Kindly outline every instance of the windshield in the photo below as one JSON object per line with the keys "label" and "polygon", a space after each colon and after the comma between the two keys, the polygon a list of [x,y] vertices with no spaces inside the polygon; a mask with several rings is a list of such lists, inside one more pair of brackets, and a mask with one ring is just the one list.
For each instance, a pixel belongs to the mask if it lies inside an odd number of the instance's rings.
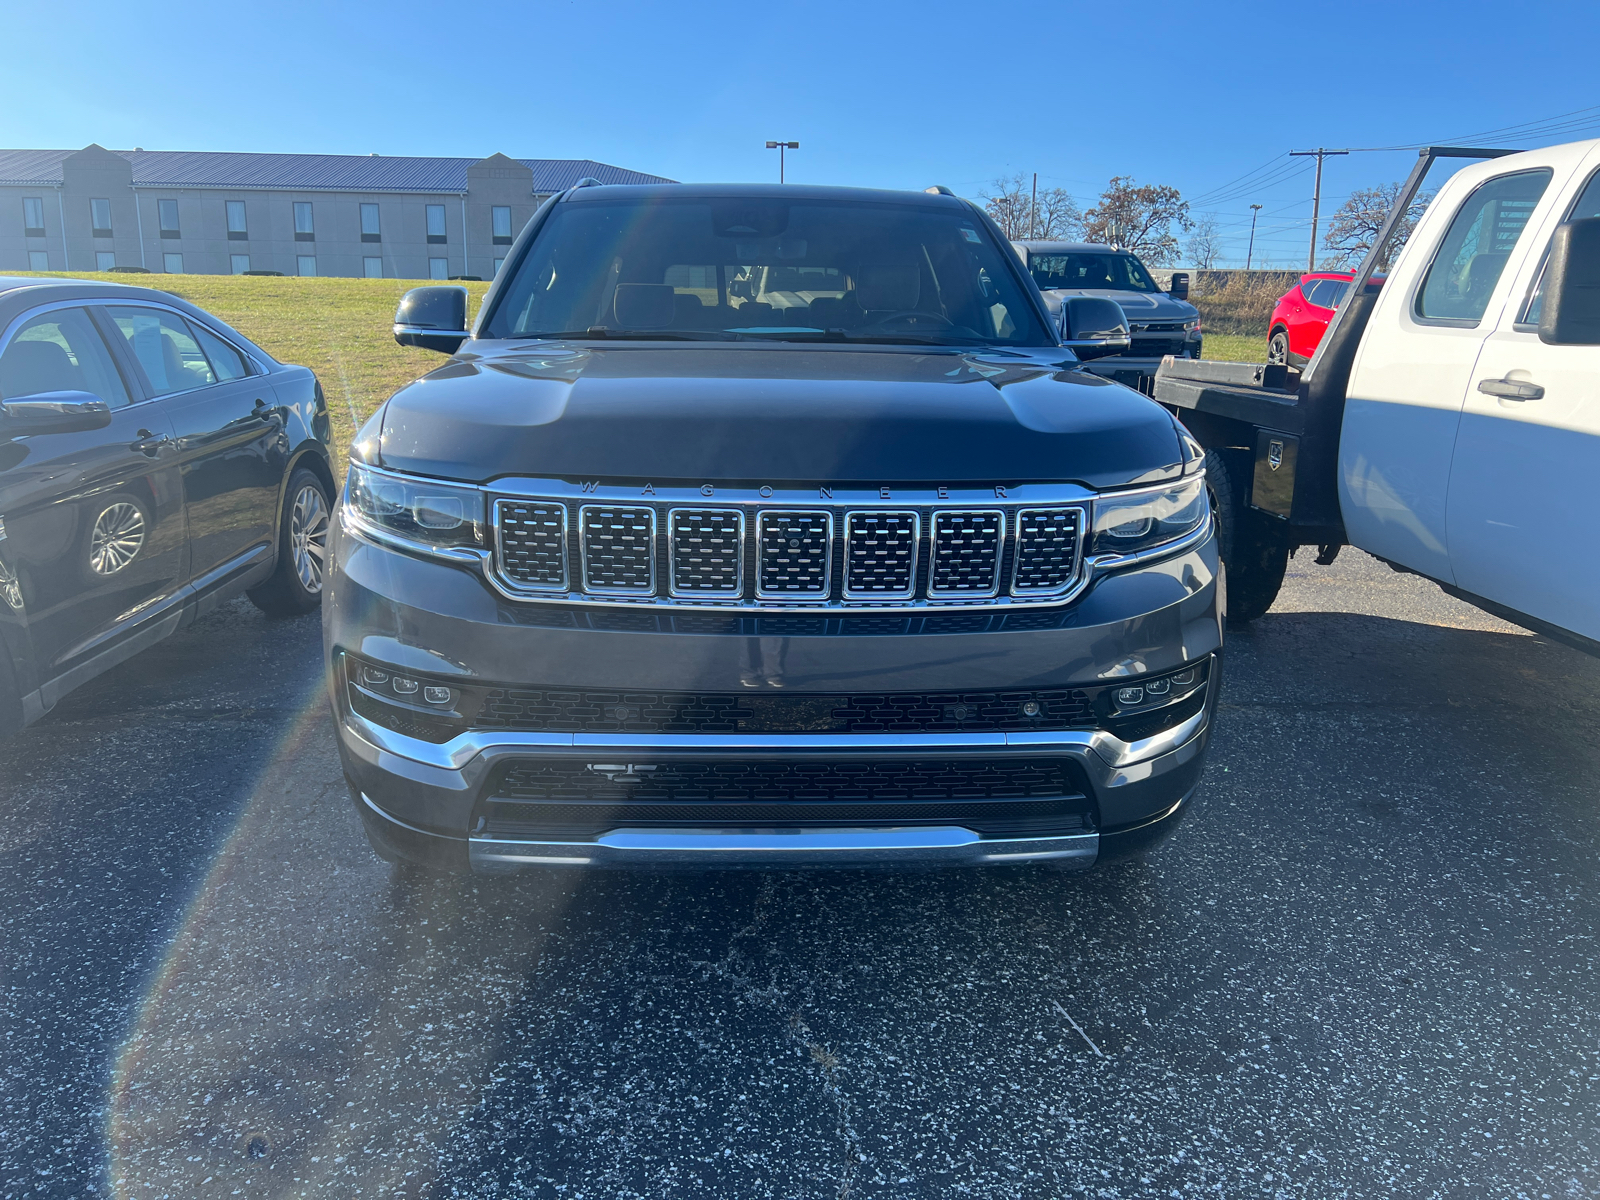
{"label": "windshield", "polygon": [[1030,272],[1040,289],[1101,290],[1115,290],[1154,293],[1160,290],[1134,255],[1119,253],[1031,253],[1029,260]]}
{"label": "windshield", "polygon": [[1006,253],[968,210],[913,204],[732,198],[583,200],[559,205],[523,259],[488,325],[488,337],[591,336],[671,336],[713,340],[848,340],[948,344],[1051,345],[1051,339],[1003,258]]}

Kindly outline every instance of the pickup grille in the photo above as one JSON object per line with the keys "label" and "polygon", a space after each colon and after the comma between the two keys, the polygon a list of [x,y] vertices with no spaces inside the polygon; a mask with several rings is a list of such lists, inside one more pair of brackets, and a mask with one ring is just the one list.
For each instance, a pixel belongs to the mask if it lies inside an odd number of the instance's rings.
{"label": "pickup grille", "polygon": [[757,612],[815,609],[969,608],[1059,601],[1082,582],[1086,504],[1068,504],[1046,508],[1003,502],[992,507],[937,505],[904,508],[831,506],[739,508],[725,504],[603,504],[501,497],[493,503],[494,571],[506,592],[568,601],[632,601],[634,606],[735,607]]}

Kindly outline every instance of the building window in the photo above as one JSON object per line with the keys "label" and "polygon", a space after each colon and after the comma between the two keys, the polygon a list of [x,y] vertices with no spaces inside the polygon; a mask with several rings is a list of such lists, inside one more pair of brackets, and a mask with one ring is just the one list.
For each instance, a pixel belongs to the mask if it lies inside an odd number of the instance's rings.
{"label": "building window", "polygon": [[444,280],[448,278],[448,258],[429,258],[429,279]]}
{"label": "building window", "polygon": [[381,241],[381,233],[379,205],[375,203],[361,203],[360,208],[361,238],[363,242],[376,242]]}
{"label": "building window", "polygon": [[230,259],[231,274],[241,275],[250,271],[250,258],[248,254],[231,254]]}
{"label": "building window", "polygon": [[301,276],[314,277],[317,273],[315,256],[303,255],[297,257],[297,273]]}
{"label": "building window", "polygon": [[41,272],[49,270],[48,255],[47,251],[29,251],[29,271]]}
{"label": "building window", "polygon": [[295,237],[296,241],[314,241],[313,206],[311,202],[295,202],[293,206]]}
{"label": "building window", "polygon": [[105,272],[112,270],[116,265],[116,261],[114,252],[106,252],[102,251],[96,253],[96,271]]}
{"label": "building window", "polygon": [[160,236],[164,239],[176,239],[181,238],[178,202],[174,199],[162,199],[157,201]]}
{"label": "building window", "polygon": [[103,198],[90,199],[92,232],[94,237],[112,237],[112,232],[111,208],[109,199]]}
{"label": "building window", "polygon": [[179,253],[163,253],[164,272],[170,274],[183,274],[183,255]]}
{"label": "building window", "polygon": [[493,245],[508,245],[512,243],[511,218],[511,210],[509,206],[497,206],[492,208],[492,223]]}
{"label": "building window", "polygon": [[445,205],[426,205],[426,222],[427,242],[431,244],[442,244],[447,241],[446,228]]}
{"label": "building window", "polygon": [[44,207],[42,198],[27,197],[23,198],[24,213],[25,237],[45,237],[44,216]]}
{"label": "building window", "polygon": [[247,240],[248,236],[247,230],[245,201],[226,201],[226,213],[228,236],[229,240]]}
{"label": "building window", "polygon": [[369,256],[363,258],[364,278],[383,278],[382,258]]}
{"label": "building window", "polygon": [[505,261],[505,258],[501,257],[496,257],[493,261],[493,265],[494,275],[497,276]]}

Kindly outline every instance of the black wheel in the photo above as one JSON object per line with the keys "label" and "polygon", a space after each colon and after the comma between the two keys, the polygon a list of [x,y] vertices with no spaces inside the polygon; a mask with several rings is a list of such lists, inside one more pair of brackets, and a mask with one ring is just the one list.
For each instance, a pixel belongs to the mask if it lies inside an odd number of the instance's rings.
{"label": "black wheel", "polygon": [[1229,626],[1242,626],[1266,613],[1280,590],[1288,562],[1288,546],[1284,531],[1275,519],[1249,508],[1247,498],[1251,460],[1248,451],[1233,449],[1209,449],[1205,458],[1208,482],[1219,529],[1220,552],[1225,567],[1227,613]]}
{"label": "black wheel", "polygon": [[291,476],[280,521],[278,558],[272,577],[248,593],[252,602],[267,615],[284,617],[300,615],[319,607],[322,596],[331,510],[331,502],[326,485],[310,470],[299,468]]}
{"label": "black wheel", "polygon": [[1269,338],[1267,360],[1269,364],[1288,364],[1288,339],[1286,330],[1280,328],[1274,331]]}

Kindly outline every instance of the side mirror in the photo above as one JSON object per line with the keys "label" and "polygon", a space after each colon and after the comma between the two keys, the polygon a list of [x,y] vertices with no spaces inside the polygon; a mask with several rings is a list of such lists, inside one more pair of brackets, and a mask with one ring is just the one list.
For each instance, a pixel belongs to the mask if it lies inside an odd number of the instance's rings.
{"label": "side mirror", "polygon": [[107,403],[91,393],[80,391],[55,391],[14,398],[0,402],[0,437],[7,438],[23,435],[87,431],[107,427],[111,421],[111,409]]}
{"label": "side mirror", "polygon": [[1553,345],[1600,345],[1600,217],[1564,222],[1555,230],[1542,287],[1543,292],[1538,331],[1541,342]]}
{"label": "side mirror", "polygon": [[423,287],[409,290],[401,299],[394,318],[394,338],[399,345],[420,347],[448,354],[456,353],[462,342],[471,337],[466,318],[468,292],[460,287]]}
{"label": "side mirror", "polygon": [[1189,293],[1189,286],[1190,278],[1187,272],[1175,272],[1171,277],[1169,283],[1169,294],[1179,300],[1187,300]]}
{"label": "side mirror", "polygon": [[1068,297],[1063,301],[1061,309],[1061,335],[1063,345],[1070,347],[1081,361],[1127,352],[1131,344],[1127,319],[1121,307],[1112,300],[1095,297]]}

